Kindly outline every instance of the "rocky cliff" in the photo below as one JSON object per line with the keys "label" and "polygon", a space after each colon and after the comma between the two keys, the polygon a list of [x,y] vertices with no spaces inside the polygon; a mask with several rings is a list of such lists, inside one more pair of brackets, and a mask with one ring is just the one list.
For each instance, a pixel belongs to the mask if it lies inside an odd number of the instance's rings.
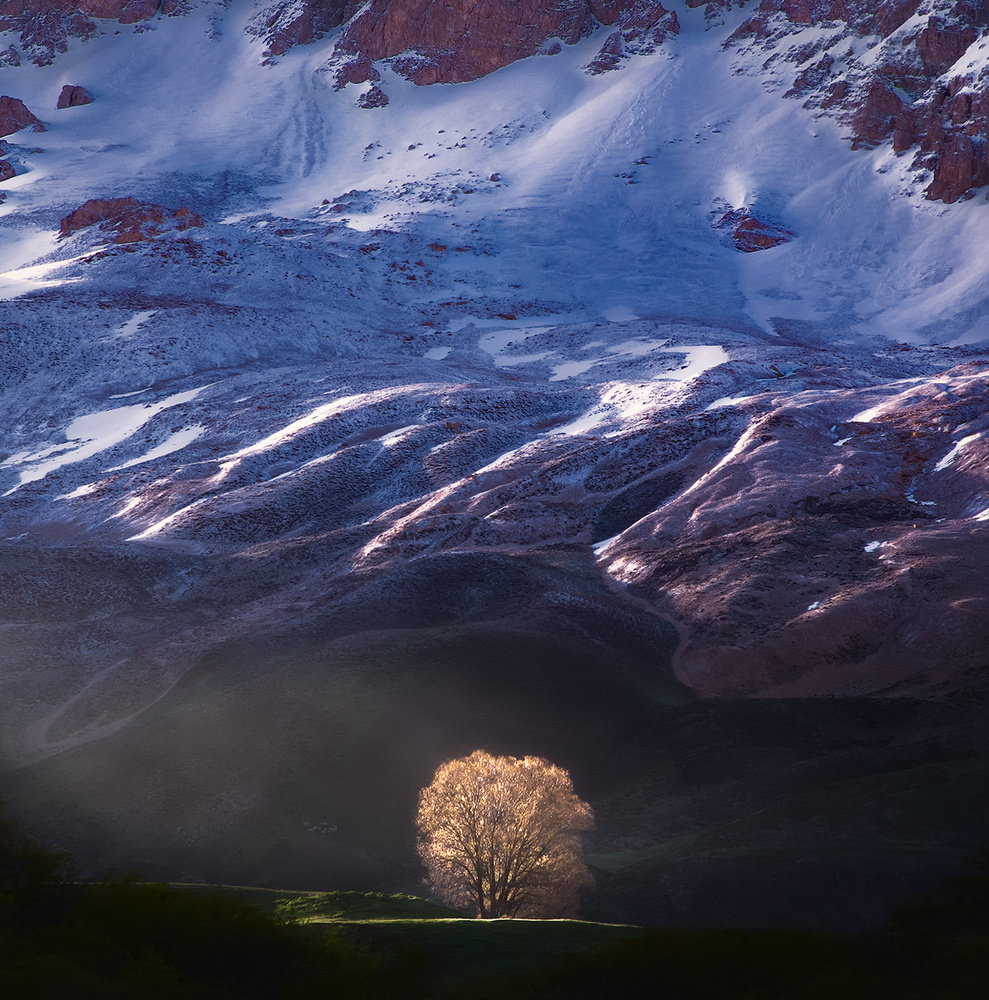
{"label": "rocky cliff", "polygon": [[[802,100],[806,107],[835,113],[848,127],[855,147],[889,143],[898,154],[909,155],[928,198],[951,203],[988,183],[986,135],[989,104],[989,69],[985,56],[986,9],[981,0],[888,0],[874,4],[847,0],[761,0],[754,13],[732,32],[725,45],[730,50],[766,53],[761,69],[785,88],[785,96]],[[708,17],[717,17],[717,8],[731,8],[729,3],[707,5]]]}
{"label": "rocky cliff", "polygon": [[186,0],[55,0],[3,0],[0,4],[0,32],[9,32],[16,39],[0,56],[0,65],[18,65],[22,54],[39,65],[49,65],[58,54],[66,52],[70,38],[87,39],[97,34],[99,21],[115,21],[123,25],[145,22],[157,17],[186,13],[192,5]]}
{"label": "rocky cliff", "polygon": [[[741,0],[686,1],[688,18],[705,17],[711,30],[725,30],[727,53],[758,53],[767,82],[809,107],[839,116],[857,147],[888,143],[899,154],[909,155],[928,199],[952,203],[989,183],[986,136],[989,107],[989,70],[982,42],[988,25],[982,0],[762,0],[758,5]],[[604,27],[611,29],[587,67],[592,74],[613,70],[631,55],[649,53],[680,31],[677,12],[654,0],[489,0],[436,5],[429,0],[373,0],[366,4],[333,0],[303,0],[266,7],[251,19],[248,30],[262,38],[267,56],[279,57],[293,47],[327,38],[332,46],[331,64],[338,86],[379,81],[381,62],[418,85],[473,81],[522,58],[553,53]],[[17,37],[0,58],[12,65],[23,55],[44,66],[66,49],[69,37],[92,38],[103,20],[125,25],[188,12],[191,5],[181,0],[4,0],[0,5],[0,29]],[[753,10],[741,23],[724,27],[724,17],[744,8]]]}

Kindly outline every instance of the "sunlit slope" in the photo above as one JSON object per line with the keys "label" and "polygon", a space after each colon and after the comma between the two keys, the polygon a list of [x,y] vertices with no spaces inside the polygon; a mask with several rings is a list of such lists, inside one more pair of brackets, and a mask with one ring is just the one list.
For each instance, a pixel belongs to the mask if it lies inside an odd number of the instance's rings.
{"label": "sunlit slope", "polygon": [[[0,556],[2,788],[18,809],[96,870],[110,863],[164,877],[389,890],[419,887],[412,829],[415,796],[442,760],[473,750],[542,754],[568,768],[599,814],[599,914],[717,922],[726,883],[753,885],[751,923],[796,919],[802,905],[822,924],[874,921],[885,899],[851,900],[843,886],[883,864],[890,898],[986,839],[977,775],[987,750],[979,721],[989,639],[985,551],[989,504],[984,202],[926,203],[891,151],[851,150],[840,125],[774,93],[758,55],[721,49],[740,12],[716,29],[685,9],[681,34],[611,74],[585,74],[602,34],[467,84],[420,87],[389,75],[387,108],[364,109],[324,71],[333,36],[265,63],[262,41],[244,31],[253,7],[234,5],[72,43],[51,65],[0,68],[0,92],[21,98],[48,128],[7,135],[2,156],[16,168],[0,210]],[[747,254],[738,248],[737,220],[756,219],[785,241]],[[841,840],[821,817],[869,799],[858,838]],[[63,84],[86,86],[93,104],[54,111]],[[964,778],[965,796],[924,769],[934,760]],[[792,888],[781,898],[767,874],[778,851]],[[91,225],[60,224],[89,200]],[[861,777],[869,795],[842,797],[841,787]],[[902,773],[922,791],[900,795]]]}
{"label": "sunlit slope", "polygon": [[[86,43],[76,42],[52,65],[1,70],[5,85],[46,121],[42,155],[29,152],[36,140],[14,135],[25,172],[6,184],[4,269],[14,269],[52,250],[51,219],[90,198],[127,195],[192,208],[219,224],[247,211],[339,222],[425,231],[442,242],[463,242],[474,227],[492,257],[482,263],[486,289],[520,283],[526,296],[566,302],[588,316],[616,306],[646,314],[750,322],[770,331],[774,318],[798,322],[800,332],[955,340],[984,336],[985,309],[977,248],[982,199],[952,206],[924,203],[912,186],[906,162],[885,149],[850,151],[837,123],[779,96],[780,82],[759,75],[760,52],[721,51],[735,14],[722,29],[710,29],[699,12],[682,14],[682,30],[649,56],[628,60],[619,71],[590,77],[583,69],[601,42],[597,35],[556,55],[529,58],[469,84],[422,87],[389,76],[387,108],[358,108],[352,87],[335,92],[327,65],[333,39],[294,49],[273,63],[262,58],[263,43],[244,31],[253,11],[245,4],[208,21],[204,12],[157,21],[152,31],[127,26]],[[744,206],[777,220],[797,237],[771,254],[740,255],[726,247],[711,223],[728,209]],[[60,88],[67,81],[87,86],[96,98],[89,106],[52,111]],[[31,288],[11,276],[7,288]],[[324,199],[343,212],[319,209]]]}

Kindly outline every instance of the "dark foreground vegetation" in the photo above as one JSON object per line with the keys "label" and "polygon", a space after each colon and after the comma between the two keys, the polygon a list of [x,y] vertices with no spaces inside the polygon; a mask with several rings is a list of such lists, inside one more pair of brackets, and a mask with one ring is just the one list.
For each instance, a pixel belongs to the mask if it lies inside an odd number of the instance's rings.
{"label": "dark foreground vegetation", "polygon": [[881,934],[851,936],[801,930],[661,930],[573,921],[469,920],[435,904],[411,897],[353,893],[302,893],[143,884],[122,878],[82,884],[72,881],[69,857],[41,845],[0,815],[0,997],[28,997],[39,1000],[203,1000],[325,998],[443,998],[447,1000],[582,1000],[637,997],[709,1000],[982,1000],[989,977],[989,854],[935,892],[899,907]]}

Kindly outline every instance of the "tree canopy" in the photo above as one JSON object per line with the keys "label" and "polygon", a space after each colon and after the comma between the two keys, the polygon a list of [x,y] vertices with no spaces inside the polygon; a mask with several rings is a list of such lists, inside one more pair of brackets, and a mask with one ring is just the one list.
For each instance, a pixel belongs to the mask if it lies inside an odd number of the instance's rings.
{"label": "tree canopy", "polygon": [[569,773],[539,757],[497,757],[478,749],[465,758],[448,761],[437,770],[432,784],[420,792],[418,817],[419,849],[433,889],[445,902],[460,908],[472,908],[480,917],[563,916],[575,913],[581,888],[593,881],[581,856],[581,834],[594,826],[591,807],[575,795]]}

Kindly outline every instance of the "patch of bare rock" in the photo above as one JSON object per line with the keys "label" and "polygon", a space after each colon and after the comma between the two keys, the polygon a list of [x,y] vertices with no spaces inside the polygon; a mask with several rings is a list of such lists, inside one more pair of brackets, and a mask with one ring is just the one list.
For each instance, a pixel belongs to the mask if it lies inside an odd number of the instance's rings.
{"label": "patch of bare rock", "polygon": [[266,39],[267,46],[266,53],[269,57],[281,55],[296,45],[305,45],[322,38],[325,34],[349,20],[361,8],[361,3],[350,0],[305,0],[300,4],[277,4],[262,11],[255,20],[250,30]]}
{"label": "patch of bare rock", "polygon": [[279,56],[294,45],[310,43],[336,27],[345,26],[333,52],[337,86],[378,80],[374,62],[387,59],[399,74],[420,85],[461,82],[477,79],[520,59],[560,51],[561,44],[574,44],[602,24],[616,28],[588,69],[598,73],[614,68],[626,55],[650,52],[680,30],[676,16],[655,0],[574,0],[558,4],[537,0],[491,0],[482,4],[459,0],[440,6],[428,0],[374,0],[364,5],[344,0],[305,0],[301,5],[271,7],[256,18],[252,30],[266,39],[268,56]]}
{"label": "patch of bare rock", "polygon": [[[989,79],[984,61],[977,58],[967,65],[964,56],[984,37],[989,23],[985,6],[975,0],[885,0],[876,4],[859,0],[762,0],[755,12],[730,35],[726,48],[767,54],[762,68],[792,81],[785,96],[803,98],[805,106],[833,113],[849,126],[854,149],[890,142],[898,154],[913,150],[913,168],[927,176],[926,198],[952,203],[989,182],[989,164],[985,139],[989,115]],[[709,7],[731,6],[730,0]]]}
{"label": "patch of bare rock", "polygon": [[127,244],[151,240],[166,234],[204,226],[203,220],[184,206],[172,211],[160,205],[140,201],[129,197],[113,199],[91,199],[62,219],[60,225],[60,237],[65,238],[80,230],[96,225],[107,238],[106,243]]}
{"label": "patch of bare rock", "polygon": [[160,15],[184,14],[189,8],[188,0],[0,0],[0,32],[18,33],[17,45],[9,47],[7,58],[12,65],[19,64],[21,52],[38,65],[49,65],[57,55],[67,51],[69,38],[87,39],[99,32],[97,21],[107,20],[126,25],[150,20]]}
{"label": "patch of bare rock", "polygon": [[0,96],[0,137],[8,136],[15,132],[30,127],[33,132],[46,132],[45,126],[27,107],[22,100],[7,96]]}
{"label": "patch of bare rock", "polygon": [[725,233],[734,248],[742,252],[750,253],[772,248],[786,243],[793,239],[794,233],[778,225],[761,219],[754,215],[746,208],[738,208],[724,213],[715,223],[715,228]]}
{"label": "patch of bare rock", "polygon": [[368,109],[383,108],[389,104],[389,99],[385,93],[377,85],[373,85],[370,89],[358,98],[358,104],[361,108]]}
{"label": "patch of bare rock", "polygon": [[615,29],[607,38],[596,57],[587,66],[588,71],[595,75],[615,69],[630,55],[645,55],[651,53],[671,36],[679,34],[680,26],[675,12],[665,10],[661,4],[641,2],[632,5],[623,10],[614,23]]}

